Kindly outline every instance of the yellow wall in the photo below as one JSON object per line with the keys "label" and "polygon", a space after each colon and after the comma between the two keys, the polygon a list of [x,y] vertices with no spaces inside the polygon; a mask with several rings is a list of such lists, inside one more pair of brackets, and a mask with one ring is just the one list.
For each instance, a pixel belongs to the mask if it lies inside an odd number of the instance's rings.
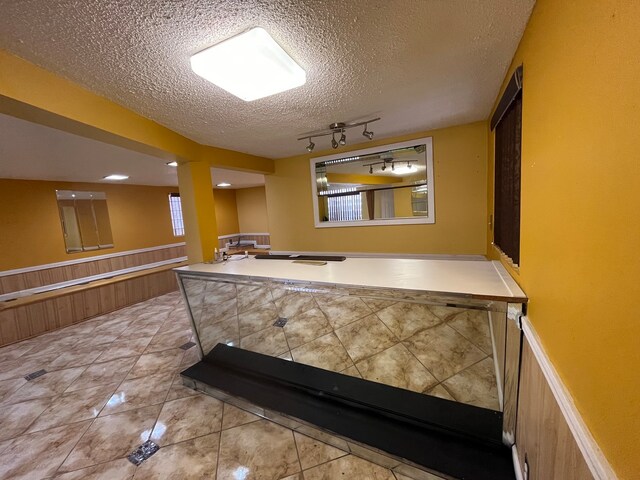
{"label": "yellow wall", "polygon": [[[635,307],[640,294],[640,87],[640,2],[588,0],[577,2],[538,0],[508,75],[520,64],[524,66],[522,158],[521,263],[516,277],[530,298],[529,316],[553,362],[595,438],[620,478],[637,479],[640,471],[640,457],[637,453],[640,430],[640,324]],[[488,254],[497,257],[492,248]]]}
{"label": "yellow wall", "polygon": [[[176,187],[159,187],[40,181],[14,180],[0,179],[0,217],[2,221],[0,237],[0,270],[19,268],[135,249],[181,242],[185,239],[173,235],[169,210],[168,193],[177,191]],[[115,248],[80,253],[66,254],[55,189],[105,192]]]}
{"label": "yellow wall", "polygon": [[323,156],[323,152],[276,160],[276,174],[266,176],[266,193],[272,246],[273,250],[314,251],[473,254],[483,255],[486,251],[486,209],[487,125],[485,121],[471,124],[345,147],[337,152],[347,151],[408,140],[428,136],[433,136],[435,186],[435,224],[357,227],[314,228],[309,158]]}
{"label": "yellow wall", "polygon": [[239,227],[239,233],[269,233],[269,220],[265,192],[265,187],[261,187],[247,188],[236,190],[237,207]]}
{"label": "yellow wall", "polygon": [[215,209],[219,236],[239,233],[238,210],[236,200],[236,190],[214,189],[214,195]]}

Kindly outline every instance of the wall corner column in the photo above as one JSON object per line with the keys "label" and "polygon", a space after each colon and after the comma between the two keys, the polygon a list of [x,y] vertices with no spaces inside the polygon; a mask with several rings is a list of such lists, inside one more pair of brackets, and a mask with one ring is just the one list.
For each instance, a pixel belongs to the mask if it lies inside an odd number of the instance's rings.
{"label": "wall corner column", "polygon": [[212,261],[214,249],[218,243],[218,233],[213,192],[209,162],[186,162],[178,165],[178,180],[185,230],[186,248],[189,264]]}

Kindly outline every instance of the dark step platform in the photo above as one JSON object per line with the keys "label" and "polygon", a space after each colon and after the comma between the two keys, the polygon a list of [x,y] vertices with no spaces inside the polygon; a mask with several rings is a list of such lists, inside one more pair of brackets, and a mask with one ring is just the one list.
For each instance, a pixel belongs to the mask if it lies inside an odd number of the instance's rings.
{"label": "dark step platform", "polygon": [[321,428],[458,479],[497,480],[515,479],[511,450],[501,443],[502,413],[433,397],[237,348],[219,344],[201,361],[184,371],[182,375],[258,405],[302,420]]}

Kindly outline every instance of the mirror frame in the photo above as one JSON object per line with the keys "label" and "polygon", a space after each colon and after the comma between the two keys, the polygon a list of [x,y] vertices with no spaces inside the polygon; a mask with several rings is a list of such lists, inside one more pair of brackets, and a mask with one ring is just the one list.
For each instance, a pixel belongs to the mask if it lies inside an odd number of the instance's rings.
{"label": "mirror frame", "polygon": [[[310,165],[314,222],[315,228],[355,227],[366,226],[396,225],[411,224],[435,224],[434,171],[433,164],[433,152],[432,137],[424,137],[408,141],[376,146],[370,148],[319,157],[310,158]],[[317,163],[349,157],[374,154],[390,150],[414,146],[424,144],[426,148],[425,152],[427,183],[427,195],[428,215],[424,216],[394,218],[390,219],[365,220],[333,222],[326,221],[322,222],[319,219],[318,194],[317,190],[316,169]]]}

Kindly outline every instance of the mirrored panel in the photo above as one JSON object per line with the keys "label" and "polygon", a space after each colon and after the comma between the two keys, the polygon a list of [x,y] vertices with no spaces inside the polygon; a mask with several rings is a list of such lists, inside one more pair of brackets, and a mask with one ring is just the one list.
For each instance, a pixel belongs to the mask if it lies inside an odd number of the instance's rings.
{"label": "mirrored panel", "polygon": [[58,206],[67,253],[71,253],[109,248],[113,248],[113,241],[107,204],[106,194],[102,192],[56,190]]}
{"label": "mirrored panel", "polygon": [[507,304],[500,302],[470,299],[457,299],[436,293],[386,288],[330,285],[305,282],[303,288],[299,284],[273,279],[236,279],[229,277],[190,276],[181,272],[179,276],[195,328],[195,339],[205,356],[219,343],[260,353],[390,386],[496,411],[503,411],[503,393],[508,387],[510,379],[505,363],[507,348]]}
{"label": "mirrored panel", "polygon": [[315,158],[311,160],[311,166],[315,227],[359,226],[412,223],[435,223],[432,141],[431,137],[383,146],[337,155]]}

